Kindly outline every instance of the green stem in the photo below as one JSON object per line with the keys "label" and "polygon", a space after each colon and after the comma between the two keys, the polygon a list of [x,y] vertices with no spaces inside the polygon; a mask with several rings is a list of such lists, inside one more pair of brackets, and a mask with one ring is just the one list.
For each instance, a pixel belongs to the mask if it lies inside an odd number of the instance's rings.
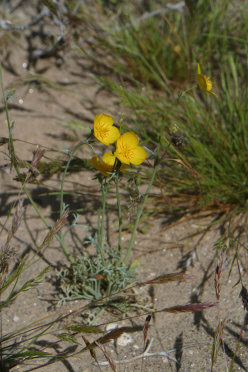
{"label": "green stem", "polygon": [[[129,259],[130,254],[132,249],[135,237],[139,222],[148,197],[156,175],[158,168],[158,158],[155,159],[155,164],[153,172],[148,186],[145,194],[143,203],[142,204],[138,210],[137,217],[134,225],[132,234],[129,245],[128,249],[124,258],[123,263],[126,265]],[[159,147],[158,150],[159,152]]]}
{"label": "green stem", "polygon": [[[98,217],[98,224],[97,222],[98,230],[98,240],[97,249],[98,249],[97,253],[99,253],[100,242],[101,236],[101,223],[102,211],[102,207],[99,208]],[[101,190],[102,191],[102,195],[103,195],[103,191]]]}
{"label": "green stem", "polygon": [[103,187],[102,188],[102,202],[101,221],[101,225],[100,234],[99,247],[101,258],[104,265],[105,261],[103,251],[103,243],[104,225],[104,220],[106,205],[106,200],[108,189],[109,189],[110,181],[107,182],[107,184],[105,179],[105,183]]}
{"label": "green stem", "polygon": [[120,201],[119,188],[119,173],[117,170],[116,177],[116,194],[118,210],[118,218],[119,226],[118,243],[118,254],[117,267],[120,266],[118,265],[121,259],[122,249],[121,239],[122,231],[122,213]]}

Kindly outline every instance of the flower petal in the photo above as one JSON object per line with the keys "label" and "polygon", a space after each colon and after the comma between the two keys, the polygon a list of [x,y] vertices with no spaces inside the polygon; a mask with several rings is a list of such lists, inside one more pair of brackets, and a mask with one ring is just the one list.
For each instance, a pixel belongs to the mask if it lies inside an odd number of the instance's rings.
{"label": "flower petal", "polygon": [[218,96],[214,93],[210,91],[207,91],[207,93],[208,93],[216,97]]}
{"label": "flower petal", "polygon": [[110,127],[114,124],[114,120],[112,116],[106,115],[102,113],[98,116],[98,115],[95,116],[94,121],[94,126],[95,124],[97,125],[101,123],[101,125],[107,125],[105,126]]}
{"label": "flower petal", "polygon": [[202,91],[207,92],[207,87],[206,80],[203,75],[199,74],[196,75],[196,76],[198,84]]}
{"label": "flower petal", "polygon": [[100,172],[102,172],[102,165],[100,161],[97,156],[94,156],[92,159],[93,166]]}
{"label": "flower petal", "polygon": [[146,153],[145,149],[139,146],[137,146],[134,150],[133,157],[130,159],[130,163],[134,165],[139,165],[145,161],[147,157],[147,153]]}
{"label": "flower petal", "polygon": [[[113,170],[114,165],[116,160],[116,157],[110,152],[108,152],[104,154],[102,158],[102,162],[99,160],[97,156],[95,156],[92,158],[92,162],[95,168],[102,174],[106,177],[110,177],[112,173],[116,171],[117,170]],[[120,163],[118,169],[122,171],[123,171],[127,168],[125,166],[121,164],[120,166]]]}
{"label": "flower petal", "polygon": [[212,88],[212,81],[211,83],[210,78],[207,78],[206,81],[207,91],[210,91]]}
{"label": "flower petal", "polygon": [[102,158],[102,162],[105,163],[105,164],[113,167],[115,162],[116,157],[110,152],[106,152],[103,156]]}
{"label": "flower petal", "polygon": [[199,63],[198,66],[198,74],[201,74],[201,71]]}
{"label": "flower petal", "polygon": [[107,137],[106,138],[104,142],[101,142],[104,144],[108,146],[113,143],[117,141],[116,140],[120,137],[120,133],[118,129],[119,128],[117,128],[113,126],[110,130]]}
{"label": "flower petal", "polygon": [[[117,164],[116,160],[118,159],[112,154],[113,153],[108,152],[103,155],[102,160],[103,165],[107,166],[105,167],[111,170],[109,171],[111,172],[115,172],[117,168],[122,171],[126,170],[126,168],[125,166],[121,164]],[[116,162],[116,165],[113,171],[113,168]]]}
{"label": "flower petal", "polygon": [[128,165],[130,164],[130,160],[126,155],[125,157],[125,153],[123,153],[120,149],[119,151],[115,151],[114,153],[114,157],[115,155],[119,160],[122,163]]}
{"label": "flower petal", "polygon": [[122,135],[121,135],[117,141],[116,146],[117,149],[118,147],[119,146],[125,144],[125,145],[128,144],[128,146],[133,147],[139,146],[138,145],[139,141],[137,135],[131,132],[127,132]]}

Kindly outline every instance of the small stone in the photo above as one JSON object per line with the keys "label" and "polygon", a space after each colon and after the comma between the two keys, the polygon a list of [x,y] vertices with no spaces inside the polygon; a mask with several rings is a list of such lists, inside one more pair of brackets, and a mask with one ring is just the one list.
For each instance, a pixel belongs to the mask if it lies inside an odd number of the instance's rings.
{"label": "small stone", "polygon": [[120,346],[124,347],[124,346],[128,345],[128,344],[133,342],[133,338],[128,334],[127,333],[123,333],[117,340],[117,345]]}
{"label": "small stone", "polygon": [[110,331],[114,329],[118,328],[118,323],[111,323],[106,326],[106,331]]}
{"label": "small stone", "polygon": [[14,315],[13,320],[15,322],[19,322],[20,318],[16,315]]}

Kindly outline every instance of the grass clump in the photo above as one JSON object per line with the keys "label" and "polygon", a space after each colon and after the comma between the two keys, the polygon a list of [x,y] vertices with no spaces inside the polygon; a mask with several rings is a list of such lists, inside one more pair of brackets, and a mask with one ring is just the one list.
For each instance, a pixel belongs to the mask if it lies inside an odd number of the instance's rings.
{"label": "grass clump", "polygon": [[[247,209],[247,129],[247,42],[245,36],[247,32],[246,10],[241,7],[232,7],[231,1],[216,1],[213,5],[202,1],[196,3],[187,0],[187,7],[181,12],[175,9],[167,12],[151,3],[147,17],[141,17],[141,9],[136,8],[136,13],[131,11],[137,6],[124,9],[121,17],[117,17],[111,25],[106,22],[98,23],[104,32],[102,37],[99,32],[93,33],[96,42],[94,50],[90,52],[86,47],[81,50],[89,55],[99,70],[105,69],[105,76],[101,75],[98,79],[103,86],[117,96],[124,108],[126,118],[135,132],[142,136],[145,142],[153,142],[155,146],[159,139],[160,128],[164,127],[162,145],[165,149],[171,141],[170,128],[175,123],[180,129],[180,148],[171,144],[168,150],[168,156],[164,158],[163,167],[157,178],[160,184],[166,184],[166,194],[170,197],[178,195],[185,204],[185,197],[191,204],[192,196],[203,205],[230,205],[238,211]],[[204,75],[211,76],[214,82],[213,89],[218,98],[208,97],[198,89],[185,94],[194,80],[196,84],[197,66],[196,62],[200,62]],[[178,163],[170,159],[178,155],[186,166],[179,168]],[[174,103],[180,99],[180,106]],[[102,58],[104,54],[109,57]]]}
{"label": "grass clump", "polygon": [[[21,286],[19,283],[23,275],[32,265],[36,264],[39,260],[36,256],[31,259],[26,255],[20,259],[16,259],[19,254],[12,246],[12,240],[18,229],[21,224],[24,212],[23,199],[16,204],[16,209],[12,219],[11,227],[7,231],[7,238],[5,243],[0,247],[0,294],[1,298],[0,309],[1,324],[3,316],[9,311],[9,307],[13,304],[17,297],[24,296],[29,291],[34,289],[41,284],[45,276],[50,270],[49,266],[39,272],[36,277],[27,280]],[[58,322],[59,316],[55,320],[51,321],[49,325],[44,325],[44,319],[39,320],[20,329],[9,331],[5,326],[1,327],[0,342],[0,348],[1,354],[0,367],[1,371],[9,371],[13,368],[25,362],[39,358],[51,358],[50,354],[40,348],[34,347],[38,339],[42,338],[53,325]],[[38,251],[50,243],[53,235],[50,231],[41,246],[39,247]],[[61,227],[66,222],[66,215],[56,223]],[[1,234],[5,231],[1,228]],[[3,226],[6,226],[8,219]],[[53,233],[56,227],[52,228]]]}

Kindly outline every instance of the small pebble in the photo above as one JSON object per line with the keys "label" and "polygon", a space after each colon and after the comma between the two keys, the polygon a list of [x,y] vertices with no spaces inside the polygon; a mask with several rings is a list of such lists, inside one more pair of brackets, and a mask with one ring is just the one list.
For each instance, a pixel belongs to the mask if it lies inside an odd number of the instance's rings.
{"label": "small pebble", "polygon": [[124,347],[124,346],[128,345],[128,344],[133,342],[133,338],[128,334],[127,333],[123,333],[117,340],[117,345],[120,346]]}
{"label": "small pebble", "polygon": [[118,323],[111,323],[106,326],[106,331],[110,331],[114,329],[118,328]]}
{"label": "small pebble", "polygon": [[19,322],[20,318],[16,315],[14,315],[13,320],[15,322]]}

